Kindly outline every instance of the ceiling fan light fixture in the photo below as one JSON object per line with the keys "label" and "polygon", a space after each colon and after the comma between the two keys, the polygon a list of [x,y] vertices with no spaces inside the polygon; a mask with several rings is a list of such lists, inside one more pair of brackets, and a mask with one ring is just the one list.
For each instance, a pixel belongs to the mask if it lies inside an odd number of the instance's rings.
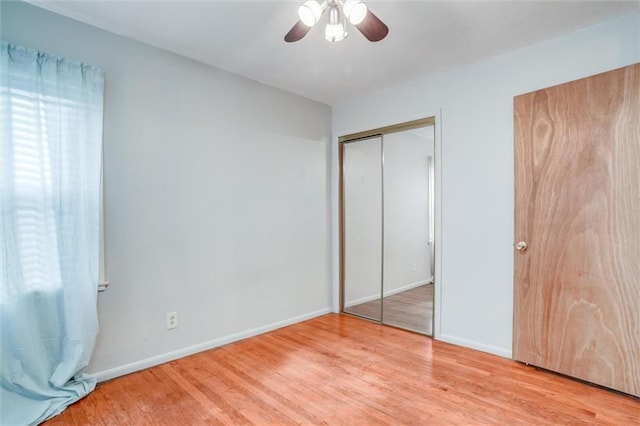
{"label": "ceiling fan light fixture", "polygon": [[364,0],[307,0],[298,9],[299,20],[295,24],[285,35],[284,41],[289,43],[298,41],[306,36],[325,14],[327,15],[327,23],[325,27],[325,39],[331,42],[338,42],[348,37],[347,28],[347,21],[352,25],[370,42],[377,42],[384,39],[389,34],[389,27],[369,10]]}
{"label": "ceiling fan light fixture", "polygon": [[353,25],[357,25],[361,23],[367,15],[368,10],[366,4],[361,0],[348,0],[344,2],[343,9],[345,15],[349,21]]}
{"label": "ceiling fan light fixture", "polygon": [[337,5],[333,4],[330,7],[329,11],[328,22],[325,28],[325,38],[327,41],[334,42],[342,41],[346,36],[346,32],[344,24],[340,14],[340,11]]}
{"label": "ceiling fan light fixture", "polygon": [[319,3],[314,0],[308,0],[299,7],[298,12],[299,17],[302,22],[309,27],[311,27],[316,24],[322,15],[323,10]]}

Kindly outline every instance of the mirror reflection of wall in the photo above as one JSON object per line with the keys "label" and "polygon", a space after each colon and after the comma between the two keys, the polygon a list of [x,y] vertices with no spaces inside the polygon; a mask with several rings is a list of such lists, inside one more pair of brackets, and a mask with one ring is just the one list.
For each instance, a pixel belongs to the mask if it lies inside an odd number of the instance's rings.
{"label": "mirror reflection of wall", "polygon": [[343,292],[344,312],[353,314],[430,335],[432,331],[434,274],[433,265],[434,242],[433,191],[434,125],[430,125],[402,130],[394,130],[375,137],[344,142],[342,147],[343,231],[343,257],[344,267]]}
{"label": "mirror reflection of wall", "polygon": [[345,251],[344,255],[345,263],[345,311],[376,320],[382,320],[381,304],[380,302],[382,281],[381,275],[382,251],[382,196],[381,187],[382,175],[381,158],[382,152],[381,137],[375,137],[346,144],[343,151],[344,195]]}
{"label": "mirror reflection of wall", "polygon": [[383,322],[432,335],[431,324],[433,305],[433,282],[430,221],[430,161],[433,157],[433,125],[384,135],[384,178],[383,182],[384,204],[384,272],[383,276],[384,290],[384,305]]}

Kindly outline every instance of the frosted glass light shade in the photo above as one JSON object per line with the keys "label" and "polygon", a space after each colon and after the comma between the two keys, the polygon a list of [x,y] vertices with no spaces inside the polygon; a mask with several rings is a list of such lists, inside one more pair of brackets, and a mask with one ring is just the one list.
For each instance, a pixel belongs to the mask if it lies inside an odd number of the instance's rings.
{"label": "frosted glass light shade", "polygon": [[314,0],[308,0],[299,7],[298,12],[299,17],[302,22],[309,27],[312,27],[320,18],[322,14],[322,8],[318,2]]}
{"label": "frosted glass light shade", "polygon": [[336,24],[327,24],[325,31],[325,39],[328,41],[335,42],[342,41],[345,37],[346,33],[344,27],[342,23]]}
{"label": "frosted glass light shade", "polygon": [[358,0],[348,0],[344,2],[343,11],[345,15],[351,24],[356,25],[362,22],[367,14],[367,7],[364,1]]}

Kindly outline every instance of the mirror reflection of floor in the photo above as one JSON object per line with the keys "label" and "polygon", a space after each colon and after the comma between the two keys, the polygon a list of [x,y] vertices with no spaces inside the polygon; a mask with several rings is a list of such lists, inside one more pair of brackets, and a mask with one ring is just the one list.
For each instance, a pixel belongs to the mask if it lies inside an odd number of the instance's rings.
{"label": "mirror reflection of floor", "polygon": [[[385,297],[383,303],[384,310],[383,323],[389,324],[432,336],[433,301],[433,284],[427,284],[399,293]],[[373,319],[380,319],[380,299],[371,301],[343,309],[345,312]]]}

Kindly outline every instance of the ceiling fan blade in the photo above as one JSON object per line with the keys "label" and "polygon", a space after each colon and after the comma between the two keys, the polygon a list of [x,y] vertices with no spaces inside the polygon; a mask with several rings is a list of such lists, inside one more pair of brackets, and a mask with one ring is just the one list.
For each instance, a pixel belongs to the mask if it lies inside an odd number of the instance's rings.
{"label": "ceiling fan blade", "polygon": [[309,27],[299,20],[291,29],[285,36],[284,39],[287,42],[295,42],[300,40],[310,31],[311,27]]}
{"label": "ceiling fan blade", "polygon": [[370,41],[375,42],[382,40],[386,37],[389,31],[387,25],[383,22],[375,15],[371,11],[367,11],[367,14],[362,22],[354,26]]}

